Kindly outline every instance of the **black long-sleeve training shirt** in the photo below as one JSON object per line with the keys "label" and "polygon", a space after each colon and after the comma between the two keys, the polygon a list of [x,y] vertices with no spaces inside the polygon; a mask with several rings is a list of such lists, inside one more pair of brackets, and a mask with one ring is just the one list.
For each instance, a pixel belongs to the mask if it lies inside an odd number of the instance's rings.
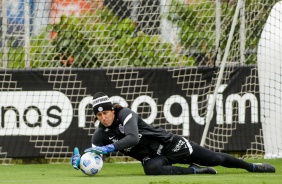
{"label": "black long-sleeve training shirt", "polygon": [[147,156],[160,155],[164,152],[172,149],[167,149],[175,146],[173,143],[173,139],[179,139],[179,136],[175,135],[170,132],[165,131],[162,127],[154,127],[146,123],[134,112],[128,108],[123,108],[120,110],[115,112],[115,117],[113,123],[110,127],[105,127],[100,123],[97,129],[94,133],[92,137],[92,143],[97,146],[102,146],[113,143],[117,151],[119,151],[140,161]]}

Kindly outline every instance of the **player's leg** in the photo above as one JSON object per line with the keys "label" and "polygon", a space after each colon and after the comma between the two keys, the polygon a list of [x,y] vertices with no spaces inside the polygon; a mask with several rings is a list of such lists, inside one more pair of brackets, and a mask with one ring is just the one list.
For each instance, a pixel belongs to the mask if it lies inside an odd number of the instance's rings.
{"label": "player's leg", "polygon": [[162,156],[158,155],[160,156],[148,157],[146,157],[143,162],[142,164],[146,175],[174,175],[193,174],[215,174],[217,173],[213,168],[209,167],[202,168],[196,165],[193,165],[188,168],[183,167],[173,166],[166,157]]}
{"label": "player's leg", "polygon": [[171,165],[165,156],[155,156],[153,157],[146,157],[144,160],[142,166],[143,164],[144,171],[146,175],[168,175],[193,174],[194,172],[195,171],[191,168],[179,168]]}
{"label": "player's leg", "polygon": [[272,165],[268,164],[257,164],[249,163],[225,153],[221,153],[215,152],[205,148],[198,145],[193,145],[193,153],[188,157],[190,162],[192,162],[196,163],[200,165],[211,166],[217,166],[219,165],[230,168],[238,168],[245,169],[250,172],[275,172],[275,168]]}

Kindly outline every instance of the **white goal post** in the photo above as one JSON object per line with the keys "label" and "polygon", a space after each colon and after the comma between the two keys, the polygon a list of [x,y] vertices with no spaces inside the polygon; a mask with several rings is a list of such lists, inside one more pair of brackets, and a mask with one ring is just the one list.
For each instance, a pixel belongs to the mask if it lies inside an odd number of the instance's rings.
{"label": "white goal post", "polygon": [[237,20],[240,12],[240,8],[241,10],[243,6],[243,0],[239,0],[237,4],[230,31],[225,49],[224,55],[222,61],[220,65],[220,70],[217,79],[215,89],[213,95],[213,100],[212,100],[210,105],[207,106],[207,110],[206,119],[205,117],[206,122],[202,137],[200,145],[203,146],[204,146],[209,128],[210,128],[210,122],[212,118],[213,111],[216,101],[217,97],[216,99],[223,77],[223,75],[225,68],[227,60],[230,50],[231,44],[232,42],[235,29],[236,24],[237,26]]}

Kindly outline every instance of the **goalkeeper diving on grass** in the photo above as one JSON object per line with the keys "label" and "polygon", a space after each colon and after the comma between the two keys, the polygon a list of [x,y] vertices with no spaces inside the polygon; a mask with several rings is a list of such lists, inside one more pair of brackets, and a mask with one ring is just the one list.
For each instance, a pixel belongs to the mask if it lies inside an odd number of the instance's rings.
{"label": "goalkeeper diving on grass", "polygon": [[[275,167],[267,163],[249,163],[225,153],[215,152],[200,146],[194,142],[190,141],[183,137],[172,133],[160,127],[155,127],[144,122],[141,117],[130,109],[119,105],[120,104],[112,104],[108,96],[102,92],[98,92],[93,97],[93,110],[95,115],[95,119],[100,121],[99,125],[92,137],[92,147],[86,149],[84,152],[92,152],[100,154],[107,154],[113,152],[118,151],[141,162],[145,175],[173,175],[196,174],[217,174],[217,171],[212,166],[222,166],[228,168],[237,168],[244,169],[249,172],[260,173],[275,173]],[[76,150],[71,160],[73,168],[79,169],[80,156],[79,151]],[[187,164],[187,167],[179,166],[173,164]]]}

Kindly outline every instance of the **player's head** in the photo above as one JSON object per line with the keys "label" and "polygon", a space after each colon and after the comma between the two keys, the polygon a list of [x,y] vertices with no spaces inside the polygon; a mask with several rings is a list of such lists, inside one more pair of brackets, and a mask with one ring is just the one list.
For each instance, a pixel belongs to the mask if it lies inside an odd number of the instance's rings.
{"label": "player's head", "polygon": [[105,111],[108,110],[113,110],[114,108],[112,103],[107,95],[102,92],[96,92],[98,93],[94,94],[92,103],[93,105],[93,111],[95,115],[99,112]]}

